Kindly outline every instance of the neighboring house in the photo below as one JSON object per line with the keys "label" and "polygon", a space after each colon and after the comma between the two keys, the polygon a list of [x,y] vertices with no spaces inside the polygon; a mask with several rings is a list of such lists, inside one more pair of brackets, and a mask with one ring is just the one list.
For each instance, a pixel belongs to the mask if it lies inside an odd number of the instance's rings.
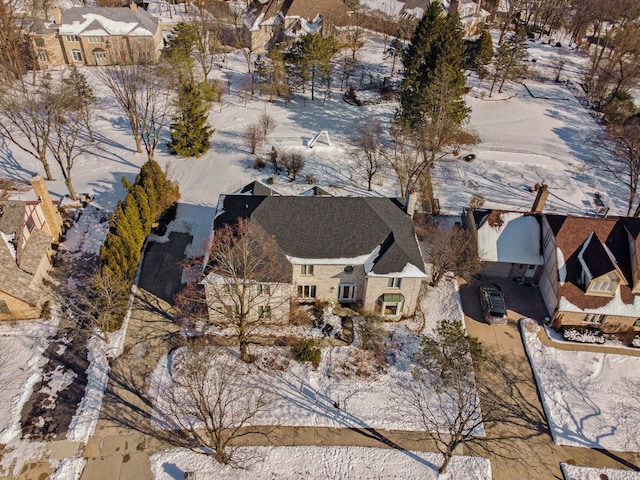
{"label": "neighboring house", "polygon": [[34,63],[36,68],[41,69],[66,64],[74,66],[114,64],[120,62],[158,62],[162,41],[162,30],[160,20],[132,3],[129,7],[75,7],[61,11],[59,7],[54,8],[54,21],[38,24],[31,33],[30,39],[35,55]]}
{"label": "neighboring house", "polygon": [[553,325],[602,325],[605,331],[640,329],[640,219],[628,217],[619,218],[577,217],[527,212],[526,213],[479,209],[468,209],[464,219],[465,226],[477,237],[480,258],[485,261],[484,275],[510,278],[521,277],[533,284],[538,284],[547,309],[552,315]]}
{"label": "neighboring house", "polygon": [[40,314],[41,293],[39,289],[43,279],[51,266],[52,242],[57,241],[61,234],[62,220],[49,196],[45,183],[40,175],[31,180],[39,200],[30,202],[6,200],[0,201],[0,274],[0,320],[32,318],[37,318]]}
{"label": "neighboring house", "polygon": [[566,217],[558,215],[544,215],[543,222],[545,269],[539,280],[541,290],[549,312],[553,312],[553,325],[603,324],[610,331],[620,328],[640,330],[640,219],[627,217],[617,218]]}
{"label": "neighboring house", "polygon": [[532,283],[536,282],[544,262],[542,251],[542,221],[540,215],[533,213],[510,212],[499,210],[475,209],[466,209],[464,217],[464,225],[467,231],[473,232],[477,242],[478,254],[483,263],[482,275],[506,278],[521,277],[524,282]]}
{"label": "neighboring house", "polygon": [[283,43],[291,44],[303,34],[322,33],[327,23],[342,24],[347,14],[347,6],[340,0],[324,0],[317,2],[310,0],[270,0],[266,2],[254,1],[242,18],[250,49],[255,52],[265,52],[272,44]]}
{"label": "neighboring house", "polygon": [[[261,229],[272,238],[284,261],[283,271],[288,271],[285,293],[303,303],[321,300],[357,307],[395,319],[414,314],[422,282],[425,277],[424,265],[415,234],[411,213],[415,205],[415,191],[408,198],[408,210],[403,200],[377,197],[333,197],[321,189],[316,189],[314,195],[292,196],[281,196],[269,188],[269,193],[221,195],[212,233],[226,225],[233,225],[240,219],[249,219],[252,225]],[[205,280],[205,289],[210,300],[212,294],[207,285],[210,280]],[[248,191],[257,191],[254,184]]]}
{"label": "neighboring house", "polygon": [[482,8],[482,0],[442,0],[441,4],[447,13],[458,13],[460,20],[465,31],[465,36],[472,36],[478,34],[480,28],[485,22],[490,15],[491,14]]}

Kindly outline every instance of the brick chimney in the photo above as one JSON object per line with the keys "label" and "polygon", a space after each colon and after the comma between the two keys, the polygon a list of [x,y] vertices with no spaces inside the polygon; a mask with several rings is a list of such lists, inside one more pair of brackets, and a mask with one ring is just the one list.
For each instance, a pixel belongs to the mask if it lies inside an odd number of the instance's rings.
{"label": "brick chimney", "polygon": [[453,15],[457,13],[459,9],[459,0],[450,0],[449,12],[449,15]]}
{"label": "brick chimney", "polygon": [[43,211],[48,227],[50,233],[56,242],[60,239],[62,232],[62,218],[52,200],[45,182],[41,175],[37,175],[31,178],[31,183],[33,188],[41,203],[41,207]]}
{"label": "brick chimney", "polygon": [[416,209],[417,201],[417,195],[416,190],[412,188],[407,191],[405,202],[405,210],[407,214],[413,218]]}
{"label": "brick chimney", "polygon": [[54,23],[57,25],[61,25],[62,22],[61,17],[61,9],[59,5],[55,5],[53,8],[53,13]]}
{"label": "brick chimney", "polygon": [[532,207],[531,212],[536,213],[541,213],[543,209],[549,194],[548,188],[547,184],[542,183],[537,189],[537,193]]}

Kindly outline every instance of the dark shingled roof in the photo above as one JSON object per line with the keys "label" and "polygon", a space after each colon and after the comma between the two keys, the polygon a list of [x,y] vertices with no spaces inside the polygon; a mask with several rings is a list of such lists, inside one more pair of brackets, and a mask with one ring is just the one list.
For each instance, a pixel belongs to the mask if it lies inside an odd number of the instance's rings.
{"label": "dark shingled roof", "polygon": [[31,234],[19,258],[19,268],[30,274],[35,275],[41,263],[43,258],[51,247],[51,244],[54,238],[47,232],[35,229]]}
{"label": "dark shingled roof", "polygon": [[588,243],[582,251],[583,260],[588,269],[591,274],[592,278],[597,278],[610,272],[617,269],[613,260],[610,256],[605,247],[595,232],[587,239]]}
{"label": "dark shingled roof", "polygon": [[424,266],[415,235],[411,218],[403,211],[401,202],[394,199],[375,197],[326,197],[286,196],[264,197],[237,195],[228,195],[222,201],[222,211],[214,220],[214,228],[234,223],[240,218],[249,218],[276,239],[279,246],[287,255],[300,258],[321,259],[351,258],[370,254],[379,246],[380,250],[372,271],[378,274],[399,273],[409,262],[424,273]]}
{"label": "dark shingled roof", "polygon": [[4,292],[33,306],[38,306],[41,294],[31,288],[32,284],[33,276],[19,269],[5,242],[0,237],[0,265],[3,265],[0,269],[0,291]]}
{"label": "dark shingled roof", "polygon": [[238,194],[247,194],[259,196],[270,196],[279,195],[279,193],[260,182],[254,181],[246,185],[236,192]]}

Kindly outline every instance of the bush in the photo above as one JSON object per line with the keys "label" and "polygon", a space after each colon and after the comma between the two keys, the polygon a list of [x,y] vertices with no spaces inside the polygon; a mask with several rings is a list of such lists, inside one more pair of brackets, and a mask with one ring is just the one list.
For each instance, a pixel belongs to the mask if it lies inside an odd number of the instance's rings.
{"label": "bush", "polygon": [[603,344],[605,340],[603,332],[600,328],[591,326],[562,326],[560,330],[564,340],[582,343],[592,343]]}
{"label": "bush", "polygon": [[357,98],[356,92],[353,86],[351,85],[350,85],[344,95],[344,98],[347,103],[358,106],[362,106],[362,102]]}
{"label": "bush", "polygon": [[256,157],[254,160],[254,168],[257,169],[263,169],[266,165],[266,164],[265,160],[261,157]]}
{"label": "bush", "polygon": [[266,182],[268,185],[272,185],[276,182],[275,181],[273,177],[268,177],[270,178],[267,178]]}
{"label": "bush", "polygon": [[316,177],[310,174],[306,174],[308,175],[305,175],[305,182],[310,185],[315,184],[317,181]]}
{"label": "bush", "polygon": [[199,85],[203,100],[210,102],[219,102],[221,101],[224,88],[223,82],[220,80],[213,81],[203,82]]}
{"label": "bush", "polygon": [[361,337],[362,347],[363,349],[371,352],[377,355],[383,353],[385,349],[386,340],[388,336],[387,331],[383,328],[380,319],[372,318],[364,320],[360,323],[359,328]]}
{"label": "bush", "polygon": [[302,362],[311,362],[315,368],[319,365],[321,358],[321,349],[317,342],[314,339],[306,338],[300,340],[291,347],[292,354],[297,361]]}
{"label": "bush", "polygon": [[290,309],[289,318],[290,323],[296,326],[300,326],[311,327],[313,323],[312,319],[306,309],[300,306],[298,300],[294,298],[291,301]]}

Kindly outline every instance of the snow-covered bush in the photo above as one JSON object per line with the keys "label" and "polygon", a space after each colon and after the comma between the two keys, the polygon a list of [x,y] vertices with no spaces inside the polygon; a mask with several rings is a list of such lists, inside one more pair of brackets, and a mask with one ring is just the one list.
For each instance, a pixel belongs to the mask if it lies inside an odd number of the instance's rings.
{"label": "snow-covered bush", "polygon": [[592,343],[603,344],[605,340],[603,333],[599,328],[593,327],[568,326],[562,328],[562,333],[564,340],[582,343]]}
{"label": "snow-covered bush", "polygon": [[631,346],[635,347],[640,348],[640,334],[639,334],[635,336],[631,343]]}

